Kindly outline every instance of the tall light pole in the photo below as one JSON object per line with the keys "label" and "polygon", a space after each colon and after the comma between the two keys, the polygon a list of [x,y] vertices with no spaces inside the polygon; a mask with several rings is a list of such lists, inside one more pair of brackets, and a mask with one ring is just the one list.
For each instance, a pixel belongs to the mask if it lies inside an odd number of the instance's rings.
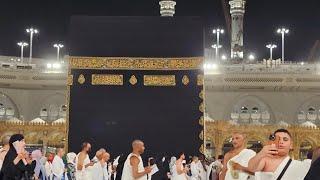
{"label": "tall light pole", "polygon": [[223,47],[221,45],[213,44],[215,45],[210,46],[215,49],[215,57],[217,62],[219,62],[219,49]]}
{"label": "tall light pole", "polygon": [[224,30],[219,28],[213,30],[213,34],[216,34],[216,41],[217,39],[216,46],[217,44],[216,52],[216,57],[218,62],[219,60],[219,54],[220,40],[220,35],[223,34],[224,34]]}
{"label": "tall light pole", "polygon": [[274,59],[273,58],[272,56],[273,54],[273,49],[278,47],[276,46],[278,45],[273,44],[269,44],[265,46],[269,49],[270,49],[270,60]]}
{"label": "tall light pole", "polygon": [[65,46],[62,44],[54,44],[53,47],[56,48],[57,48],[57,61],[59,61],[60,55],[60,48],[63,48]]}
{"label": "tall light pole", "polygon": [[279,28],[277,31],[278,34],[281,34],[282,38],[282,62],[283,64],[285,60],[284,58],[284,54],[285,48],[284,50],[285,38],[285,34],[288,34],[289,33],[289,29],[283,28]]}
{"label": "tall light pole", "polygon": [[23,62],[24,54],[23,56],[24,51],[24,47],[29,45],[27,44],[29,43],[23,42],[18,42],[17,45],[20,46],[21,50],[21,60],[23,64]]}
{"label": "tall light pole", "polygon": [[28,28],[30,29],[26,29],[26,32],[30,34],[30,46],[29,61],[29,65],[31,63],[32,57],[32,46],[33,48],[32,44],[33,40],[33,36],[34,34],[38,34],[40,32],[38,30],[33,28]]}

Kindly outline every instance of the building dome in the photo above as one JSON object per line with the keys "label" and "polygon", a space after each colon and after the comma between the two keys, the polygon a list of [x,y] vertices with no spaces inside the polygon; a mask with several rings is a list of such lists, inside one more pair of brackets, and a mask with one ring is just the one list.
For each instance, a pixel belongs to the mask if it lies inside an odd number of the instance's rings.
{"label": "building dome", "polygon": [[307,121],[305,122],[299,125],[303,127],[314,128],[318,128],[316,127],[318,126],[313,123],[309,121]]}
{"label": "building dome", "polygon": [[14,117],[12,118],[7,120],[4,122],[11,124],[24,124],[24,122],[23,121],[18,119]]}
{"label": "building dome", "polygon": [[284,121],[280,121],[279,123],[278,121],[278,125],[284,127],[288,127],[290,125],[288,123]]}
{"label": "building dome", "polygon": [[44,119],[38,118],[36,118],[32,120],[28,123],[33,124],[47,124],[46,121],[42,120]]}
{"label": "building dome", "polygon": [[52,122],[54,124],[65,124],[66,123],[66,119],[64,118],[60,118]]}

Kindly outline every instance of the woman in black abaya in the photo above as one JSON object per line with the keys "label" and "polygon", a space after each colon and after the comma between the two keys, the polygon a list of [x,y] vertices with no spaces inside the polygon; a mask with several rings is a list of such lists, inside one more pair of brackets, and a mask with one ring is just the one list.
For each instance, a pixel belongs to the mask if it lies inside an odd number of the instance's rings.
{"label": "woman in black abaya", "polygon": [[[35,162],[33,160],[33,162],[28,158],[28,154],[24,149],[25,144],[24,140],[24,136],[20,134],[16,134],[11,136],[9,143],[10,144],[10,148],[4,160],[2,168],[3,176],[3,180],[27,180],[31,179],[30,174],[32,177],[35,166]],[[16,143],[18,142],[22,148],[21,152],[17,153],[16,149],[13,144],[13,143],[17,142]]]}

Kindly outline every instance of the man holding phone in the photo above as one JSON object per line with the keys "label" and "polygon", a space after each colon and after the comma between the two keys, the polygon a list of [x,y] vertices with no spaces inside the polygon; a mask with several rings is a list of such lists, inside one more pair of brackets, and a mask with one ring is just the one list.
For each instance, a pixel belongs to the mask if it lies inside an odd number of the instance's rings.
{"label": "man holding phone", "polygon": [[265,180],[291,180],[295,179],[299,180],[304,178],[308,171],[309,167],[306,166],[306,163],[302,163],[301,161],[293,160],[289,157],[289,153],[293,146],[293,142],[292,137],[288,130],[284,129],[279,129],[274,132],[274,141],[263,147],[261,151],[249,161],[248,169],[253,172],[255,172],[256,179]]}

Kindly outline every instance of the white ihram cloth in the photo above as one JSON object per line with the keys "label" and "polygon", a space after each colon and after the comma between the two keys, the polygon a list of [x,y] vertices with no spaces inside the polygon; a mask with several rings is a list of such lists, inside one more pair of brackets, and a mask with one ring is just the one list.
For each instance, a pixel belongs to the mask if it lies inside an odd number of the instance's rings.
{"label": "white ihram cloth", "polygon": [[[231,168],[232,170],[231,164],[230,162],[232,161],[239,164],[244,167],[248,167],[249,160],[257,154],[252,150],[247,149],[243,149],[239,154],[230,159],[227,163],[227,169],[228,169],[226,173],[225,180],[234,180],[234,179],[231,174]],[[238,170],[239,176],[238,180],[246,180],[248,179],[250,175],[244,172]]]}
{"label": "white ihram cloth", "polygon": [[200,175],[200,179],[202,180],[206,180],[207,173],[201,161],[198,161],[197,164],[200,170],[200,174],[198,175]]}
{"label": "white ihram cloth", "polygon": [[80,153],[76,156],[76,180],[90,180],[92,179],[91,174],[91,167],[84,168],[86,167],[84,166],[90,163],[90,160],[89,155],[86,155],[86,159],[85,157],[83,164],[83,168],[80,170],[77,169],[77,166],[79,161],[79,157]]}
{"label": "white ihram cloth", "polygon": [[45,165],[45,169],[47,177],[48,180],[52,180],[53,179],[52,164],[51,162],[47,161],[46,161]]}
{"label": "white ihram cloth", "polygon": [[109,180],[109,175],[107,167],[107,163],[104,163],[102,166],[100,162],[98,162],[94,164],[91,171],[92,179],[93,180]]}
{"label": "white ihram cloth", "polygon": [[59,180],[67,178],[65,176],[65,165],[61,157],[60,157],[56,155],[53,160],[52,165],[52,172],[54,177],[52,178],[55,180]]}
{"label": "white ihram cloth", "polygon": [[124,164],[124,166],[123,168],[121,180],[147,180],[147,175],[142,176],[142,177],[135,179],[133,176],[132,171],[132,167],[130,163],[130,158],[134,156],[138,158],[139,159],[138,170],[139,173],[144,172],[145,168],[144,170],[143,162],[141,156],[139,156],[135,154],[131,153],[132,154],[129,154]]}
{"label": "white ihram cloth", "polygon": [[[223,165],[220,160],[215,160],[217,161],[212,162],[207,169],[207,180],[214,180],[218,179],[217,176],[217,171],[219,171],[219,173],[222,169]],[[212,175],[212,179],[210,179],[210,175]]]}
{"label": "white ihram cloth", "polygon": [[199,180],[200,178],[200,169],[197,163],[193,162],[190,164],[191,175],[192,173],[192,175],[190,179],[193,180]]}
{"label": "white ihram cloth", "polygon": [[183,164],[178,164],[178,166],[176,162],[172,167],[172,175],[171,180],[187,180],[187,177],[185,173],[179,174],[178,175],[177,168],[181,168],[179,169],[182,170],[184,169]]}
{"label": "white ihram cloth", "polygon": [[[310,164],[295,160],[292,160],[291,164],[290,165],[283,176],[281,180],[303,180],[306,175],[307,174],[310,167]],[[255,175],[255,180],[276,180],[279,176],[286,165],[290,158],[289,156],[283,160],[274,172],[256,172]]]}

